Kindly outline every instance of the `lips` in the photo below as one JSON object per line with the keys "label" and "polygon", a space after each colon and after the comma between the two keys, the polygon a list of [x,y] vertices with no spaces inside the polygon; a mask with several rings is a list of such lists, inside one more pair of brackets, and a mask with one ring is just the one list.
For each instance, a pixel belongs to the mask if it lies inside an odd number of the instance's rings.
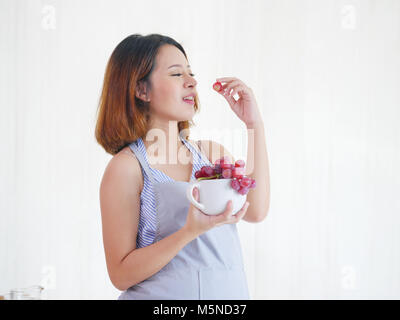
{"label": "lips", "polygon": [[183,99],[184,102],[189,104],[194,105],[195,104],[194,100],[185,100]]}
{"label": "lips", "polygon": [[183,101],[189,104],[193,104],[192,105],[194,104],[194,99],[195,95],[191,94],[193,95],[189,95],[183,98]]}

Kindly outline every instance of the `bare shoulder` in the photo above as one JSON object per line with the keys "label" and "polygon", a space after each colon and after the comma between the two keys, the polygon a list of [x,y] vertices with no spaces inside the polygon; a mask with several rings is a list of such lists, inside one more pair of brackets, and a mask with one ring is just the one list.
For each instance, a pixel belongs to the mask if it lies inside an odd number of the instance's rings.
{"label": "bare shoulder", "polygon": [[206,155],[210,162],[215,163],[216,160],[219,159],[224,156],[228,156],[234,163],[234,159],[230,152],[221,144],[212,140],[201,140],[197,141],[189,140],[190,141],[194,144],[200,145],[201,149],[202,152]]}
{"label": "bare shoulder", "polygon": [[143,188],[143,176],[141,170],[140,164],[138,160],[135,155],[129,147],[125,147],[111,158],[104,172],[103,181],[109,179],[119,179],[126,180],[126,183],[133,184],[135,188],[131,189],[141,192]]}

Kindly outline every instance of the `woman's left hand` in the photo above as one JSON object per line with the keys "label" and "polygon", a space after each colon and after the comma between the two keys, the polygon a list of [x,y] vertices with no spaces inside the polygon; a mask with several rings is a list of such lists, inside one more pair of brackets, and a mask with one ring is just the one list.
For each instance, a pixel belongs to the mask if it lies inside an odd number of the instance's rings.
{"label": "woman's left hand", "polygon": [[[247,87],[242,81],[236,78],[232,77],[226,77],[215,79],[222,84],[222,89],[218,92],[223,95],[228,102],[231,108],[239,118],[245,123],[247,127],[255,125],[262,122],[262,120],[255,97],[251,88]],[[233,96],[237,93],[239,97],[236,101]]]}

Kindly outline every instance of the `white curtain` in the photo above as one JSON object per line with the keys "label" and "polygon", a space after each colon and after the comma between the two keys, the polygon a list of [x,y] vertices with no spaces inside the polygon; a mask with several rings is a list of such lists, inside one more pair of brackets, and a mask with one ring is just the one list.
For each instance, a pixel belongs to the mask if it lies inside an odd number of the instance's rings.
{"label": "white curtain", "polygon": [[216,77],[235,76],[254,90],[264,120],[271,173],[271,207],[267,218],[260,224],[238,223],[251,295],[253,299],[400,299],[400,151],[400,1],[396,0],[306,0],[200,1],[0,0],[0,132],[2,139],[0,163],[0,295],[14,288],[43,284],[45,299],[116,299],[120,292],[112,286],[107,273],[102,240],[99,198],[99,184],[110,157],[94,140],[95,116],[106,64],[111,52],[122,39],[133,33],[159,33],[173,37],[184,46],[197,81],[202,110],[194,119],[197,125],[192,131],[192,139],[210,139],[224,144],[236,158],[246,159],[246,128],[230,109],[225,100],[210,89]]}

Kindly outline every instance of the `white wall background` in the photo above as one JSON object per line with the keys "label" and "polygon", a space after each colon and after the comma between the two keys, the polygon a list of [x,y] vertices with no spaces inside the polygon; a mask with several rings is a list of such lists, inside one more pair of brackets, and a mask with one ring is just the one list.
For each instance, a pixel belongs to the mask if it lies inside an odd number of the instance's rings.
{"label": "white wall background", "polygon": [[237,157],[245,159],[246,143],[245,127],[232,112],[224,99],[212,91],[211,86],[216,77],[235,76],[244,81],[255,93],[264,118],[271,171],[271,206],[268,218],[258,225],[241,222],[239,226],[252,299],[363,299],[400,298],[400,153],[400,89],[400,0],[306,0],[198,1],[0,0],[0,133],[2,140],[0,163],[0,295],[13,288],[41,284],[45,285],[44,299],[116,299],[119,293],[108,280],[102,241],[99,201],[99,184],[110,157],[94,140],[95,115],[107,61],[116,44],[132,33],[161,33],[173,37],[184,46],[197,79],[202,112],[194,118],[198,126],[192,131],[192,138],[209,138],[224,144]]}

